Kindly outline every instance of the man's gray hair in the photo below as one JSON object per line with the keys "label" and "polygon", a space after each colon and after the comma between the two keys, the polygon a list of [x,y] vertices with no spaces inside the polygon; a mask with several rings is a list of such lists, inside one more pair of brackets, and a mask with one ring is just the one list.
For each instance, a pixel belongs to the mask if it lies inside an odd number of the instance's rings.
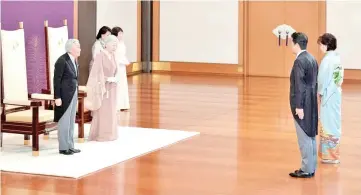
{"label": "man's gray hair", "polygon": [[65,45],[65,49],[68,54],[71,50],[74,44],[80,44],[79,40],[75,39],[68,39]]}

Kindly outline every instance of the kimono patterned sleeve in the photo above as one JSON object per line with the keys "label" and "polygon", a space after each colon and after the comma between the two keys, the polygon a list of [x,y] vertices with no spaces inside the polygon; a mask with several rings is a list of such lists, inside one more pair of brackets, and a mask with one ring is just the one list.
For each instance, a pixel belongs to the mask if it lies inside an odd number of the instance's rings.
{"label": "kimono patterned sleeve", "polygon": [[343,82],[344,72],[344,70],[340,63],[336,63],[334,67],[333,78],[334,81],[337,86],[341,86]]}
{"label": "kimono patterned sleeve", "polygon": [[101,106],[104,95],[106,93],[106,89],[105,85],[106,81],[103,70],[103,56],[100,52],[95,58],[94,63],[89,76],[87,84],[87,95],[85,98],[85,107],[89,110],[93,111],[98,110]]}

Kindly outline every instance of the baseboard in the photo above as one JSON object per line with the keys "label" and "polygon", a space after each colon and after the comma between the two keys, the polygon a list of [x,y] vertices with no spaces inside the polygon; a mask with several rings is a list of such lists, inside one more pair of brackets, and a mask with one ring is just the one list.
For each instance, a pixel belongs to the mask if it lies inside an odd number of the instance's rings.
{"label": "baseboard", "polygon": [[351,69],[345,69],[344,72],[344,79],[347,80],[356,80],[361,81],[361,70]]}
{"label": "baseboard", "polygon": [[190,74],[208,74],[223,75],[242,76],[243,74],[243,68],[237,64],[227,64],[209,63],[205,63],[185,62],[152,62],[152,72],[155,73],[169,73]]}
{"label": "baseboard", "polygon": [[136,75],[142,72],[141,62],[136,62],[132,63],[126,67],[127,76],[131,76]]}
{"label": "baseboard", "polygon": [[127,72],[127,77],[138,75],[142,73],[142,71],[137,71],[133,72]]}
{"label": "baseboard", "polygon": [[[152,73],[165,73],[188,74],[210,74],[217,75],[238,76],[243,76],[243,67],[236,64],[226,64],[206,63],[184,62],[152,62]],[[345,69],[344,76],[344,80],[352,80],[361,81],[361,70]],[[139,65],[134,65],[141,67]]]}

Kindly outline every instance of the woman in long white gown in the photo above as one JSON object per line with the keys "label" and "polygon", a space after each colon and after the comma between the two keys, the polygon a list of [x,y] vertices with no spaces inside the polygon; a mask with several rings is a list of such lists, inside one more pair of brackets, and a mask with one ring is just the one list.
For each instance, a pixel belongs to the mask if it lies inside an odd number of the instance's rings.
{"label": "woman in long white gown", "polygon": [[129,110],[130,106],[129,99],[128,84],[127,79],[126,68],[129,64],[129,62],[126,56],[126,47],[123,40],[123,30],[119,27],[114,27],[111,32],[112,34],[118,38],[118,44],[117,49],[115,52],[115,57],[117,62],[118,68],[117,76],[119,83],[118,81],[117,98],[117,110],[124,111]]}
{"label": "woman in long white gown", "polygon": [[92,47],[92,59],[89,65],[89,74],[91,69],[91,68],[94,62],[95,57],[100,51],[104,50],[105,46],[104,42],[105,38],[111,34],[111,30],[108,26],[104,26],[99,29],[99,30],[96,37],[96,41],[94,43]]}

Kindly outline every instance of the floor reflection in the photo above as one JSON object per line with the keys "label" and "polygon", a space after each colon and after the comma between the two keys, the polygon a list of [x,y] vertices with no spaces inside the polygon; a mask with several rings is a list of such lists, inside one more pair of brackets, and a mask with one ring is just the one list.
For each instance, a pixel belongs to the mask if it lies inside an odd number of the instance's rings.
{"label": "floor reflection", "polygon": [[[361,195],[360,177],[361,151],[360,121],[361,115],[361,83],[346,83],[343,88],[343,134],[341,148],[341,164],[336,166],[319,164],[315,178],[306,180],[289,178],[288,173],[299,168],[300,158],[295,131],[288,101],[289,80],[272,78],[244,78],[212,76],[193,76],[144,74],[129,78],[130,111],[118,113],[119,126],[129,126],[194,131],[199,131],[201,135],[155,152],[97,172],[79,180],[71,180],[6,173],[2,173],[2,194],[9,195],[40,194],[115,195],[208,195],[212,194],[235,195],[245,194],[260,195]],[[118,151],[104,151],[116,155]]]}

